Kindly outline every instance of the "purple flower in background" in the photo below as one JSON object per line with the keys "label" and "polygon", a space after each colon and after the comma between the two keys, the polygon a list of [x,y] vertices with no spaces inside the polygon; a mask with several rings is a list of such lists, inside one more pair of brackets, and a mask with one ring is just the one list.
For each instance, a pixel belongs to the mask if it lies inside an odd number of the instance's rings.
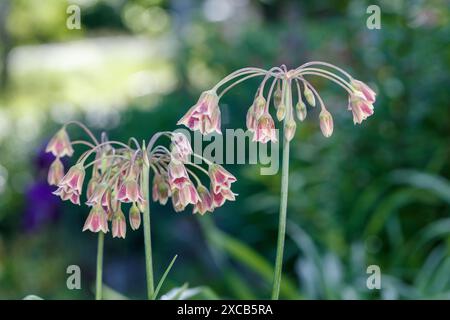
{"label": "purple flower in background", "polygon": [[52,154],[46,153],[44,148],[40,148],[33,160],[33,164],[35,169],[34,179],[24,192],[24,202],[25,204],[23,220],[23,227],[26,231],[30,232],[38,230],[42,226],[48,223],[55,222],[59,216],[60,210],[60,203],[56,197],[52,193],[56,188],[47,184],[47,173],[51,164],[55,158]]}

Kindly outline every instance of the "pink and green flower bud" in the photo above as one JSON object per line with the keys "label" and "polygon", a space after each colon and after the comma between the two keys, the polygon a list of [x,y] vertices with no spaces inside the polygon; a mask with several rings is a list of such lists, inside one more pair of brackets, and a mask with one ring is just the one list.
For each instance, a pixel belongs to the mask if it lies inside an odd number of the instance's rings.
{"label": "pink and green flower bud", "polygon": [[369,101],[362,97],[362,94],[358,93],[359,94],[354,94],[350,96],[349,97],[348,111],[350,109],[353,115],[353,120],[354,124],[361,124],[363,120],[367,119],[369,117],[374,113],[374,109],[373,105]]}
{"label": "pink and green flower bud", "polygon": [[192,130],[199,130],[201,133],[206,135],[215,131],[221,134],[220,123],[220,112],[218,103],[219,98],[214,90],[210,90],[202,93],[199,99],[195,105],[191,107],[185,115],[178,121],[178,125],[182,124]]}
{"label": "pink and green flower bud", "polygon": [[185,206],[181,203],[180,199],[179,192],[178,190],[174,190],[172,194],[172,201],[173,207],[176,212],[180,212],[184,210]]}
{"label": "pink and green flower bud", "polygon": [[213,192],[212,196],[213,198],[213,204],[214,208],[217,208],[221,206],[225,203],[226,200],[231,201],[235,201],[235,196],[238,194],[234,194],[230,189],[222,189],[220,192],[216,193]]}
{"label": "pink and green flower bud", "polygon": [[83,228],[83,231],[89,230],[92,232],[100,232],[106,233],[109,231],[108,226],[107,215],[106,213],[101,205],[95,205],[91,210],[86,220],[85,224]]}
{"label": "pink and green flower bud", "polygon": [[352,79],[350,83],[351,85],[356,91],[361,92],[365,99],[366,100],[371,104],[373,104],[375,102],[376,98],[376,94],[371,88],[361,81],[353,79]]}
{"label": "pink and green flower bud", "polygon": [[257,141],[263,143],[267,143],[268,141],[277,142],[277,138],[274,121],[273,120],[269,113],[265,112],[259,119],[257,123],[257,126],[253,137],[253,141]]}
{"label": "pink and green flower bud", "polygon": [[58,186],[63,187],[64,187],[68,190],[76,191],[79,194],[83,193],[82,192],[82,187],[85,176],[85,171],[84,167],[82,163],[78,163],[70,168],[66,175],[62,178]]}
{"label": "pink and green flower bud", "polygon": [[299,120],[302,121],[306,118],[307,114],[307,110],[306,106],[304,102],[300,100],[300,101],[297,102],[296,107],[296,114]]}
{"label": "pink and green flower bud", "polygon": [[125,239],[126,235],[126,220],[124,215],[120,207],[121,206],[119,206],[117,211],[113,214],[112,221],[112,237],[115,238],[121,238]]}
{"label": "pink and green flower bud", "polygon": [[274,93],[273,98],[275,108],[278,108],[281,103],[282,99],[282,91],[280,87],[281,86],[277,86],[277,87]]}
{"label": "pink and green flower bud", "polygon": [[281,103],[278,107],[276,114],[276,116],[278,120],[279,121],[285,120],[284,119],[286,115],[286,107],[285,105]]}
{"label": "pink and green flower bud", "polygon": [[63,164],[59,158],[56,158],[52,163],[50,167],[48,172],[48,176],[47,180],[49,185],[58,185],[64,176],[64,168]]}
{"label": "pink and green flower bud", "polygon": [[171,140],[172,140],[172,156],[178,160],[183,161],[187,161],[189,156],[191,155],[193,151],[190,143],[188,139],[184,134],[180,133],[173,133]]}
{"label": "pink and green flower bud", "polygon": [[316,105],[315,97],[311,89],[306,85],[305,86],[304,91],[304,95],[309,105],[311,105],[313,107],[317,106]]}
{"label": "pink and green flower bud", "polygon": [[202,185],[197,186],[197,190],[199,197],[199,201],[195,204],[193,209],[193,213],[197,213],[197,212],[203,215],[207,212],[212,212],[214,208],[213,204],[213,200],[212,197],[207,188]]}
{"label": "pink and green flower bud", "polygon": [[137,204],[133,204],[130,209],[129,214],[129,220],[132,230],[136,230],[140,227],[141,221],[141,213],[139,209],[136,205]]}
{"label": "pink and green flower bud", "polygon": [[159,174],[155,174],[153,182],[152,191],[152,197],[154,202],[160,201],[158,202],[162,205],[165,205],[170,195],[170,187],[167,181],[167,177],[165,177]]}
{"label": "pink and green flower bud", "polygon": [[324,107],[321,112],[319,116],[320,122],[320,127],[323,134],[327,138],[331,136],[333,132],[333,121],[332,116]]}
{"label": "pink and green flower bud", "polygon": [[122,184],[119,189],[117,196],[117,200],[124,203],[136,202],[140,202],[143,201],[143,197],[141,193],[139,185],[136,180],[135,180],[131,178],[127,178]]}
{"label": "pink and green flower bud", "polygon": [[211,164],[209,167],[209,175],[211,182],[212,189],[214,193],[218,193],[222,190],[231,188],[231,184],[238,180],[234,176],[220,165],[218,164]]}
{"label": "pink and green flower bud", "polygon": [[60,158],[66,156],[72,156],[74,151],[72,147],[71,142],[67,133],[64,127],[63,127],[55,134],[49,142],[46,148],[46,152],[50,152],[56,157]]}
{"label": "pink and green flower bud", "polygon": [[263,96],[259,95],[255,98],[255,99],[253,103],[254,110],[256,118],[258,118],[264,113],[266,104],[266,100]]}
{"label": "pink and green flower bud", "polygon": [[285,138],[287,141],[291,141],[293,138],[295,134],[296,128],[296,122],[291,117],[286,123],[284,127],[284,132]]}

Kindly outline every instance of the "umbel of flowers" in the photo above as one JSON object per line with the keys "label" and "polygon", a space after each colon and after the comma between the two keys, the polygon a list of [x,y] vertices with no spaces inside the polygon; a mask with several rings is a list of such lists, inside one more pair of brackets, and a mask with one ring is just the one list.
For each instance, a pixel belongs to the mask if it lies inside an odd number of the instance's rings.
{"label": "umbel of flowers", "polygon": [[[223,205],[226,200],[234,201],[236,196],[231,190],[231,184],[236,181],[235,177],[221,166],[213,163],[194,153],[186,136],[180,133],[168,132],[160,132],[151,137],[149,143],[140,143],[132,137],[127,144],[119,141],[109,141],[103,132],[100,142],[87,127],[78,122],[70,122],[62,127],[53,137],[48,144],[46,151],[51,153],[56,157],[48,171],[48,183],[57,187],[55,194],[65,201],[78,205],[82,203],[91,208],[82,230],[99,233],[99,242],[97,266],[97,298],[101,298],[101,273],[103,242],[103,235],[111,231],[112,237],[125,238],[127,230],[127,219],[132,230],[140,229],[142,214],[144,226],[144,239],[146,250],[146,266],[149,298],[156,297],[153,280],[153,270],[151,254],[150,219],[150,199],[165,205],[170,197],[175,211],[180,212],[191,204],[193,213],[205,214]],[[69,124],[76,124],[87,133],[89,140],[71,141],[66,130]],[[61,157],[71,157],[74,153],[73,145],[82,145],[84,150],[74,165],[65,172]],[[165,137],[170,141],[168,147],[156,143]],[[200,164],[191,161],[192,157],[201,158]],[[128,206],[128,220],[124,213],[125,206]],[[150,173],[154,175],[150,184]],[[202,181],[208,182],[205,186]]]}
{"label": "umbel of flowers", "polygon": [[278,299],[280,286],[286,222],[289,164],[289,143],[294,137],[298,121],[304,121],[307,116],[308,110],[307,105],[313,108],[318,105],[320,109],[319,118],[320,128],[324,136],[328,138],[332,135],[334,127],[332,115],[326,107],[318,92],[309,80],[309,76],[317,76],[332,81],[343,89],[348,94],[348,101],[347,108],[352,114],[354,124],[359,124],[373,114],[376,95],[374,91],[362,81],[355,79],[347,72],[332,64],[319,61],[312,61],[304,64],[294,69],[287,70],[286,66],[274,67],[267,70],[249,67],[237,70],[221,80],[212,88],[202,93],[199,99],[178,122],[193,130],[197,130],[204,134],[208,134],[214,132],[221,133],[221,114],[219,106],[219,102],[224,94],[238,84],[254,77],[264,77],[256,91],[252,105],[247,109],[246,126],[253,134],[253,141],[264,143],[271,142],[277,142],[276,124],[272,114],[275,114],[277,120],[282,123],[283,133],[283,155],[280,208],[277,248],[272,295],[272,299]]}

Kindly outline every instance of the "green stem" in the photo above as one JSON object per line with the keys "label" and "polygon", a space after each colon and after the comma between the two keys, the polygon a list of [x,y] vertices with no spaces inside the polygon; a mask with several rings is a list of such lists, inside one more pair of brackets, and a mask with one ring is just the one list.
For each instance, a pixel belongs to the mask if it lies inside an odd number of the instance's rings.
{"label": "green stem", "polygon": [[147,295],[149,300],[152,300],[154,296],[154,285],[153,270],[152,257],[151,238],[150,215],[150,201],[149,178],[150,168],[144,168],[143,173],[143,181],[142,179],[143,186],[143,190],[146,203],[145,208],[143,215],[144,239],[145,251],[146,267],[147,289]]}
{"label": "green stem", "polygon": [[102,279],[103,259],[104,235],[104,233],[99,231],[98,236],[97,261],[96,280],[96,300],[101,300],[102,298]]}
{"label": "green stem", "polygon": [[[289,150],[290,152],[289,141],[285,138],[283,138],[282,163],[281,193],[279,216],[277,247],[275,267],[272,294],[272,300],[278,300],[280,289],[282,270],[284,247],[286,228],[287,207],[289,174]],[[292,108],[292,98],[289,90],[286,90],[286,104],[288,107],[284,123],[286,123],[288,116],[291,111],[289,108]],[[286,85],[291,86],[290,81]]]}

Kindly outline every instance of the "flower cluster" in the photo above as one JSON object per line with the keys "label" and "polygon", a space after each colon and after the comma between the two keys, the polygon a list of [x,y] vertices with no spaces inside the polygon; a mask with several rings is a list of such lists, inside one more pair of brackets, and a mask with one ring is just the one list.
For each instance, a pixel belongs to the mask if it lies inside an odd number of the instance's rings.
{"label": "flower cluster", "polygon": [[[126,238],[126,219],[122,209],[123,204],[130,204],[128,219],[132,230],[139,229],[141,222],[141,214],[149,204],[149,171],[153,172],[152,199],[164,205],[170,196],[176,212],[184,210],[189,204],[193,204],[193,212],[203,214],[223,205],[226,200],[235,200],[235,195],[230,188],[236,178],[219,165],[212,163],[193,153],[188,139],[182,133],[162,132],[154,135],[147,146],[143,143],[141,147],[134,137],[126,144],[116,141],[109,141],[104,134],[100,143],[85,126],[79,123],[73,122],[83,128],[91,138],[93,142],[83,141],[71,142],[64,126],[50,141],[46,150],[56,157],[49,170],[47,183],[57,186],[56,195],[79,206],[87,170],[90,169],[89,180],[86,185],[86,203],[91,209],[82,230],[107,233],[111,227],[113,237]],[[83,144],[89,148],[66,173],[60,158],[64,156],[72,156],[74,152],[73,148],[74,144]],[[165,136],[170,138],[170,148],[155,144],[158,138]],[[198,172],[204,173],[210,181],[211,189],[205,187],[198,176]],[[190,162],[191,155],[200,158],[202,163],[208,165],[208,170],[196,163]]]}
{"label": "flower cluster", "polygon": [[[200,97],[197,103],[179,120],[178,124],[182,124],[193,130],[198,130],[204,135],[215,131],[221,133],[219,101],[223,94],[239,83],[251,78],[260,76],[264,77],[256,92],[255,98],[247,113],[246,123],[248,130],[253,133],[253,141],[264,143],[269,141],[276,142],[277,138],[274,120],[269,111],[270,104],[275,108],[277,121],[283,121],[285,138],[288,142],[294,137],[296,129],[296,118],[302,122],[307,116],[307,105],[313,107],[317,106],[316,99],[321,108],[319,118],[321,131],[325,137],[330,137],[333,132],[333,119],[317,91],[305,77],[311,75],[323,77],[334,82],[346,90],[349,96],[348,109],[352,112],[354,124],[359,124],[374,113],[375,92],[364,83],[351,77],[348,73],[337,67],[328,63],[318,61],[307,63],[295,69],[288,71],[284,65],[267,70],[256,68],[244,68],[231,73],[210,90],[204,92]],[[226,84],[228,85],[218,95],[218,90]],[[296,103],[292,102],[296,96]],[[271,83],[266,88],[267,82]]]}

